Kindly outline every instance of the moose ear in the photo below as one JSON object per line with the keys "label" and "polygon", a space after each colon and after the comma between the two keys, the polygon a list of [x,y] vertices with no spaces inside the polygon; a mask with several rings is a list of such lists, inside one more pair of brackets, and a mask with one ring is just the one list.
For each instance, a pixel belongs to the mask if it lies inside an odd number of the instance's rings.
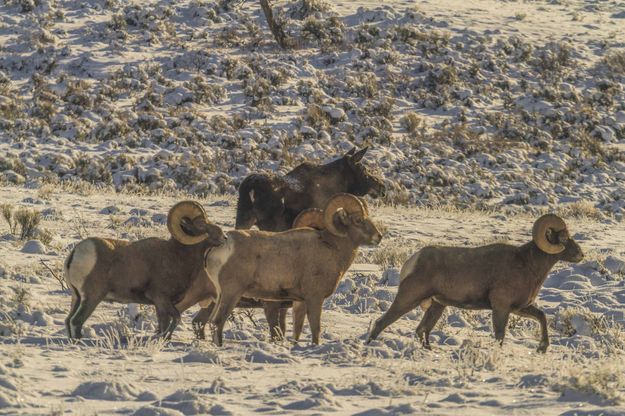
{"label": "moose ear", "polygon": [[368,146],[355,153],[350,159],[353,163],[358,163],[364,156],[368,149]]}
{"label": "moose ear", "polygon": [[344,157],[349,157],[353,156],[354,152],[355,154],[356,148],[357,147],[352,147],[349,151],[345,153]]}

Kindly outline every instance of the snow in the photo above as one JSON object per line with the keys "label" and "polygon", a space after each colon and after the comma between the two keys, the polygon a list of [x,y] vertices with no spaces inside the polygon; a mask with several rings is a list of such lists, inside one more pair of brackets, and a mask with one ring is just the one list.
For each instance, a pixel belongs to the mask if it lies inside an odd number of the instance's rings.
{"label": "snow", "polygon": [[[621,221],[570,216],[566,220],[588,256],[578,265],[558,263],[540,293],[538,302],[549,318],[551,347],[545,355],[534,352],[538,342],[537,326],[525,318],[512,319],[503,348],[493,341],[489,312],[469,312],[451,308],[432,333],[432,351],[423,350],[413,332],[423,312],[418,308],[406,315],[368,346],[363,343],[370,323],[384,312],[395,296],[398,268],[390,258],[380,267],[379,252],[412,251],[426,244],[479,245],[503,237],[514,245],[530,239],[532,215],[370,205],[372,216],[386,225],[386,235],[380,248],[363,248],[334,295],[326,301],[322,318],[322,345],[312,346],[307,325],[299,344],[270,342],[262,311],[254,310],[251,318],[239,311],[227,327],[224,347],[218,348],[209,341],[194,341],[190,319],[197,309],[186,312],[170,343],[152,338],[157,325],[152,307],[101,303],[87,323],[83,342],[67,342],[63,321],[69,309],[70,296],[36,257],[23,257],[20,244],[0,244],[2,306],[0,402],[9,413],[47,414],[52,409],[71,409],[76,412],[155,414],[237,414],[263,410],[269,413],[289,412],[398,414],[402,412],[453,414],[459,406],[470,406],[474,414],[491,414],[497,411],[530,412],[539,407],[548,413],[563,413],[577,406],[593,413],[621,408],[625,311],[622,273],[614,271],[612,264],[625,256],[621,242],[625,233]],[[145,218],[166,213],[181,195],[142,195],[101,191],[84,195],[60,188],[46,193],[40,209],[52,209],[67,215],[42,219],[42,225],[54,232],[57,253],[45,257],[50,268],[59,274],[65,257],[86,227],[89,235],[133,238],[168,235],[164,224],[153,222],[147,227],[124,224],[126,218]],[[224,227],[232,227],[236,204],[217,196],[201,200],[212,220]],[[6,185],[0,188],[2,200],[20,207],[26,198],[36,198],[40,190]],[[101,209],[111,206],[119,207],[119,222],[112,228],[110,216]],[[25,388],[24,380],[36,380],[36,388]]]}

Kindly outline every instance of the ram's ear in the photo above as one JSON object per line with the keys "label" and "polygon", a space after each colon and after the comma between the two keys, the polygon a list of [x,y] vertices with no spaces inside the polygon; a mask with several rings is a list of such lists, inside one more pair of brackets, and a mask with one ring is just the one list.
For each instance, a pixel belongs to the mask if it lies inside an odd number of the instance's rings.
{"label": "ram's ear", "polygon": [[556,234],[559,234],[557,235],[558,243],[562,244],[566,244],[570,238],[570,237],[569,233],[567,229],[563,230],[562,230]]}
{"label": "ram's ear", "polygon": [[552,244],[558,244],[559,242],[559,237],[557,232],[551,228],[550,228],[546,230],[545,236],[548,242]]}
{"label": "ram's ear", "polygon": [[335,221],[344,226],[347,226],[349,223],[349,216],[346,210],[342,209],[340,209],[336,212],[335,217]]}

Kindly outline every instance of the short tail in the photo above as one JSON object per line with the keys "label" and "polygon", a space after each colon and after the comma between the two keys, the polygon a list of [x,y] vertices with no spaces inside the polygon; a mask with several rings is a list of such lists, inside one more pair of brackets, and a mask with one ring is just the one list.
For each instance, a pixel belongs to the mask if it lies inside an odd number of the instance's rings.
{"label": "short tail", "polygon": [[64,265],[64,278],[68,285],[70,284],[69,279],[69,272],[73,259],[75,250],[75,246],[66,259]]}

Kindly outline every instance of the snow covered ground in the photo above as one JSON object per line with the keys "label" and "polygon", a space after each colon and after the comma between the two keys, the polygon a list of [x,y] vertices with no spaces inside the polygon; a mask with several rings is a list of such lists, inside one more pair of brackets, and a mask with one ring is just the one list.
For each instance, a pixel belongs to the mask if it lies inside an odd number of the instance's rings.
{"label": "snow covered ground", "polygon": [[[615,415],[625,413],[625,245],[625,2],[616,0],[520,1],[482,0],[380,1],[275,1],[275,12],[293,46],[286,52],[277,47],[256,2],[232,2],[229,10],[208,0],[6,0],[0,3],[0,203],[41,212],[42,222],[23,239],[0,217],[0,414],[221,414],[358,413],[370,415],[429,413]],[[373,215],[387,226],[382,246],[361,251],[350,271],[324,307],[322,345],[269,343],[262,313],[236,313],[223,348],[192,340],[190,310],[169,344],[149,339],[155,323],[151,309],[102,304],[88,322],[87,339],[76,344],[67,341],[63,324],[70,298],[56,281],[71,245],[90,234],[131,239],[166,235],[163,216],[174,202],[187,197],[201,200],[212,218],[227,229],[233,227],[236,186],[252,171],[285,172],[305,160],[324,161],[355,146],[371,146],[365,161],[385,175],[389,191],[382,204],[371,203]],[[546,355],[537,354],[537,325],[523,319],[512,319],[504,348],[493,345],[489,314],[450,310],[433,333],[433,351],[422,350],[413,335],[422,311],[410,312],[368,347],[363,342],[369,323],[384,312],[395,296],[398,268],[407,255],[426,244],[477,245],[497,241],[526,242],[536,215],[549,210],[561,213],[588,256],[581,265],[557,264],[538,297],[549,318],[552,346]]]}
{"label": "snow covered ground", "polygon": [[[364,337],[371,321],[382,314],[396,293],[398,262],[414,250],[426,244],[476,245],[496,241],[519,243],[529,240],[533,216],[492,212],[374,207],[371,214],[387,226],[384,242],[379,248],[363,249],[335,294],[326,303],[322,317],[323,333],[321,346],[311,346],[307,329],[301,343],[270,343],[261,310],[248,317],[240,311],[229,325],[224,348],[193,340],[190,322],[195,309],[184,314],[183,322],[169,344],[149,339],[156,325],[150,308],[129,308],[115,304],[101,304],[87,323],[86,339],[79,343],[68,343],[63,324],[71,300],[52,274],[59,275],[70,245],[89,234],[125,238],[167,235],[166,227],[157,221],[180,196],[145,196],[111,193],[85,187],[78,194],[66,189],[45,186],[38,189],[7,186],[0,188],[0,200],[46,213],[39,228],[50,230],[52,237],[43,248],[44,254],[23,254],[24,241],[13,241],[3,223],[0,245],[0,292],[2,321],[0,343],[0,412],[34,414],[181,414],[288,414],[300,409],[306,414],[332,413],[381,415],[406,413],[456,414],[461,409],[477,414],[622,414],[625,389],[625,337],[621,329],[625,321],[625,256],[623,223],[610,219],[600,221],[579,216],[566,218],[568,225],[586,252],[586,260],[579,265],[557,264],[540,294],[539,303],[548,313],[552,345],[546,355],[536,353],[538,330],[531,321],[513,317],[503,349],[493,342],[489,313],[450,310],[433,332],[433,351],[423,351],[413,334],[422,311],[411,312],[383,333],[379,340],[364,346]],[[227,229],[233,226],[234,202],[231,198],[212,197],[202,201],[211,217]]]}

